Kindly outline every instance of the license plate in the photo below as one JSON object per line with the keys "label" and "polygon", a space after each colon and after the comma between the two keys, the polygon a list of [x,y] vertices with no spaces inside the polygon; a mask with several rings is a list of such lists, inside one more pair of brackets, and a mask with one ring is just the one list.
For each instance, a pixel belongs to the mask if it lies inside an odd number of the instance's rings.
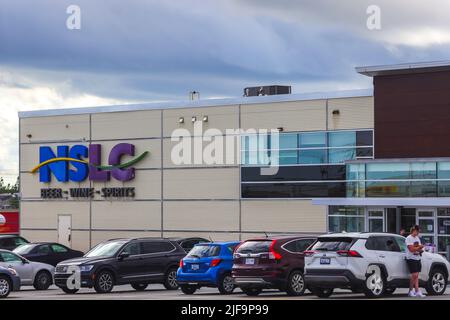
{"label": "license plate", "polygon": [[323,257],[321,258],[320,259],[320,264],[325,264],[329,265],[331,261],[330,258]]}
{"label": "license plate", "polygon": [[199,270],[199,265],[197,264],[192,264],[191,267],[192,270]]}
{"label": "license plate", "polygon": [[245,264],[250,265],[254,265],[255,263],[255,259],[253,258],[246,258],[245,260]]}

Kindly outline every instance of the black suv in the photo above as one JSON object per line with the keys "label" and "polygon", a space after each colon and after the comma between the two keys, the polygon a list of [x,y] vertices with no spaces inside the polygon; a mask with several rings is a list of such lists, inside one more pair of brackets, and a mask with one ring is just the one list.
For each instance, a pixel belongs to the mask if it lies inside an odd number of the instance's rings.
{"label": "black suv", "polygon": [[145,290],[150,283],[162,283],[168,291],[178,289],[176,274],[180,259],[185,256],[185,252],[176,241],[166,239],[144,238],[136,239],[116,239],[103,242],[97,245],[82,257],[64,261],[56,266],[54,279],[57,286],[67,293],[75,293],[79,290],[72,275],[78,269],[80,273],[80,287],[94,288],[99,293],[109,293],[115,285],[131,284],[134,289],[140,291]]}

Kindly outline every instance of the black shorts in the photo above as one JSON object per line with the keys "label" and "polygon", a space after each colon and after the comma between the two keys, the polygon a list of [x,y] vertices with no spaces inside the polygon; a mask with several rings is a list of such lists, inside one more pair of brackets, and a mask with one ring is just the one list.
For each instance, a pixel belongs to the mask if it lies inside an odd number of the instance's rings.
{"label": "black shorts", "polygon": [[410,273],[420,273],[422,268],[421,260],[408,259],[406,260]]}

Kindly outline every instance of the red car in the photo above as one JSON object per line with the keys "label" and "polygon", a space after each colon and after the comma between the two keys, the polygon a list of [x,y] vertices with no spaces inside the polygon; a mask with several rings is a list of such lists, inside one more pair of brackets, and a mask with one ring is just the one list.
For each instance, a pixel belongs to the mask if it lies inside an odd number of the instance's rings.
{"label": "red car", "polygon": [[256,296],[260,294],[263,289],[277,289],[285,292],[289,295],[296,296],[303,295],[306,289],[304,278],[304,252],[312,243],[316,241],[316,237],[312,236],[276,236],[265,238],[248,240],[241,243],[236,249],[234,255],[234,264],[232,270],[232,275],[236,286],[249,296]]}

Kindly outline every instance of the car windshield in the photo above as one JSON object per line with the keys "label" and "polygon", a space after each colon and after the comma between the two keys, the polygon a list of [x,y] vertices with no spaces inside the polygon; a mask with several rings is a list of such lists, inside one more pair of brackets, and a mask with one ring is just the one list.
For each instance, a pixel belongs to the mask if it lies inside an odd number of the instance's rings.
{"label": "car windshield", "polygon": [[349,250],[353,242],[353,238],[345,238],[331,237],[327,238],[323,237],[324,238],[319,238],[312,248],[312,250],[321,251],[330,251]]}
{"label": "car windshield", "polygon": [[237,253],[249,253],[251,254],[266,253],[270,251],[270,247],[272,243],[272,241],[268,240],[270,241],[249,241],[245,242],[237,249]]}
{"label": "car windshield", "polygon": [[29,253],[34,249],[35,245],[31,244],[25,244],[23,245],[22,245],[13,250],[14,253],[16,253],[20,255],[27,254]]}
{"label": "car windshield", "polygon": [[111,257],[115,255],[118,251],[127,241],[123,240],[125,241],[111,241],[99,244],[87,253],[86,253],[85,257]]}
{"label": "car windshield", "polygon": [[200,258],[218,256],[220,253],[220,247],[215,245],[197,245],[188,253],[187,257],[190,258]]}

